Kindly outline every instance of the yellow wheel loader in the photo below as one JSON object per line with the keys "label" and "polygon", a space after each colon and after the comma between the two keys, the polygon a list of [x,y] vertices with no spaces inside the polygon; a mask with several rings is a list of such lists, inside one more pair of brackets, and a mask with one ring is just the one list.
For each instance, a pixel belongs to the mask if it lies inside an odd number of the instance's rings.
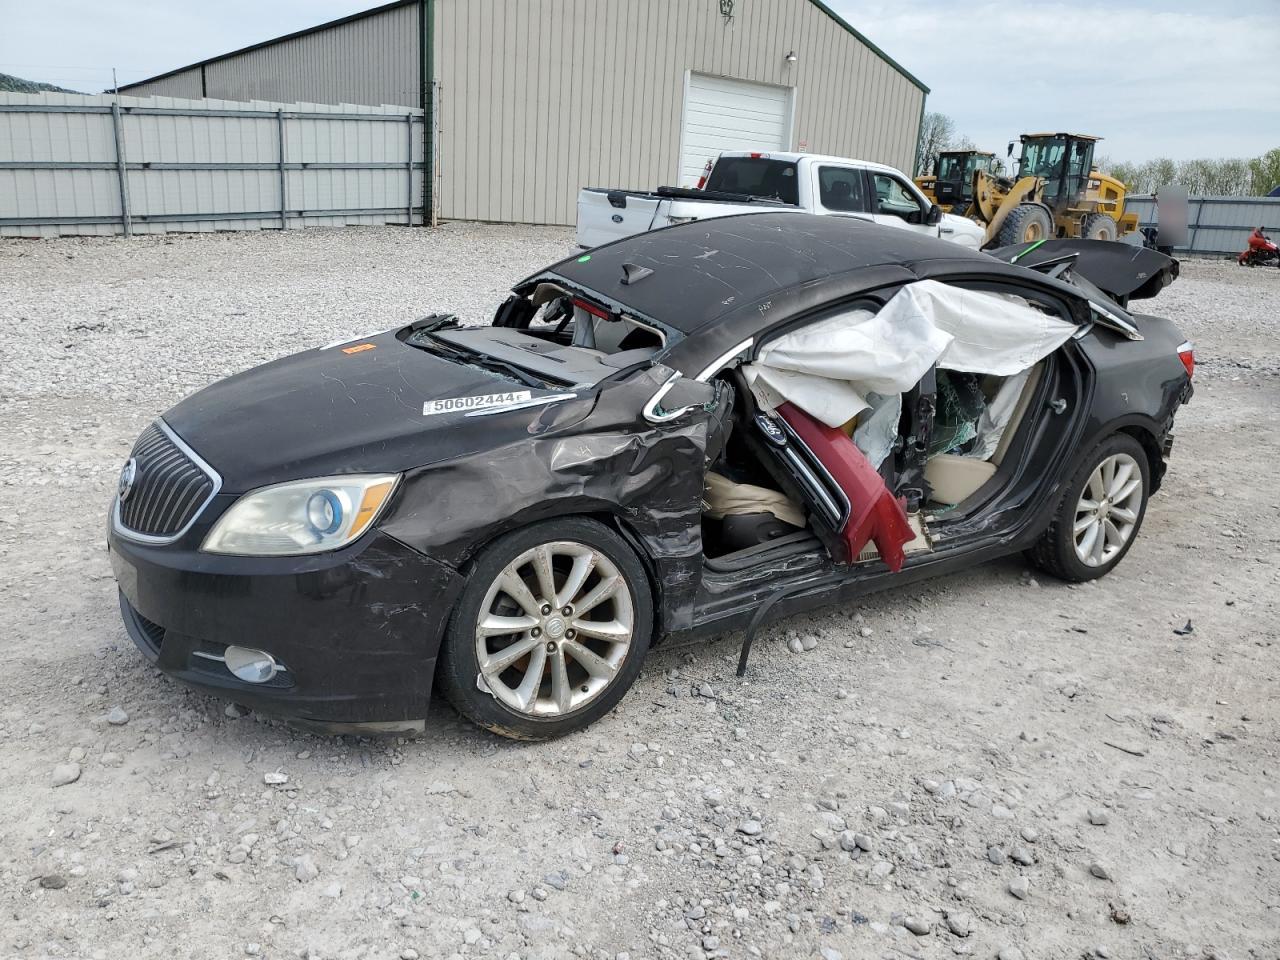
{"label": "yellow wheel loader", "polygon": [[945,213],[972,216],[972,207],[975,174],[980,171],[997,178],[1003,174],[1003,164],[996,157],[994,153],[974,150],[940,152],[935,160],[932,174],[916,177],[914,181],[928,199],[938,204]]}
{"label": "yellow wheel loader", "polygon": [[987,227],[984,246],[1003,246],[1051,238],[1074,238],[1115,240],[1138,229],[1138,213],[1125,211],[1126,188],[1121,181],[1093,169],[1094,149],[1099,137],[1067,133],[1022,134],[1016,178],[997,177],[978,168],[973,175],[971,216]]}

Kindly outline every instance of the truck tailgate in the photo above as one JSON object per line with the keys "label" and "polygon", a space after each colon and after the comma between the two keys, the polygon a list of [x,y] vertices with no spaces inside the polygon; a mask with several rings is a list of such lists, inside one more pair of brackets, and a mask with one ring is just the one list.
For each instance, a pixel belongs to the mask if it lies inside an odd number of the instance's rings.
{"label": "truck tailgate", "polygon": [[655,194],[598,188],[585,188],[580,191],[577,204],[577,242],[580,247],[593,248],[618,239],[666,225],[665,208],[671,201]]}

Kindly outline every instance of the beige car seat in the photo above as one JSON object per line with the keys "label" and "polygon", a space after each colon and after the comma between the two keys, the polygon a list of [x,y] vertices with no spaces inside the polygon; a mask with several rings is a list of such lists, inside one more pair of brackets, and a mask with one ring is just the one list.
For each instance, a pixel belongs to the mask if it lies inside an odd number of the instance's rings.
{"label": "beige car seat", "polygon": [[705,480],[704,503],[706,515],[718,519],[730,516],[769,513],[781,521],[797,528],[803,528],[805,524],[803,511],[797,504],[780,491],[749,484],[738,483],[713,471],[708,471]]}
{"label": "beige car seat", "polygon": [[986,461],[955,454],[937,454],[926,463],[925,478],[932,491],[931,500],[944,504],[958,504],[974,494],[996,473],[1034,397],[1044,366],[1043,361],[1032,367],[994,453]]}

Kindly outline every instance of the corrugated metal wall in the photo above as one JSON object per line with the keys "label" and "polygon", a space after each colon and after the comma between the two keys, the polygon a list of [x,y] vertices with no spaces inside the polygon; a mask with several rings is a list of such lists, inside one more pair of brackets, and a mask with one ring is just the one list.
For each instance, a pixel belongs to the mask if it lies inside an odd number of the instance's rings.
{"label": "corrugated metal wall", "polygon": [[160,79],[127,87],[127,94],[137,96],[157,95],[191,97],[207,96],[235,100],[305,101],[327,103],[391,104],[416,107],[420,105],[419,13],[417,4],[407,4],[343,22],[326,29],[221,58]]}
{"label": "corrugated metal wall", "polygon": [[[1269,236],[1280,237],[1280,198],[1220,196],[1198,197],[1188,197],[1187,242],[1186,248],[1175,248],[1179,252],[1208,255],[1221,254],[1237,254],[1246,248],[1249,234],[1258,226],[1263,226]],[[1128,196],[1125,210],[1137,212],[1141,227],[1157,226],[1156,198],[1149,196]]]}
{"label": "corrugated metal wall", "polygon": [[[412,203],[415,223],[421,221],[423,138],[422,110],[394,107],[120,97],[120,119],[130,228],[136,233],[271,228],[323,225],[407,223]],[[0,94],[0,236],[43,236],[121,233],[125,228],[112,96]]]}
{"label": "corrugated metal wall", "polygon": [[[711,0],[436,0],[435,67],[440,84],[438,202],[442,218],[574,224],[576,194],[583,185],[646,188],[677,181],[685,74],[689,70],[797,88],[793,149],[885,162],[909,171],[914,153],[924,92],[809,0],[756,0],[736,4],[733,19],[726,20]],[[787,52],[794,51],[798,62],[787,64]]]}
{"label": "corrugated metal wall", "polygon": [[[584,186],[643,188],[677,182],[685,79],[689,71],[795,88],[792,149],[868,159],[911,169],[924,95],[921,89],[810,0],[752,0],[735,4],[733,18],[723,18],[716,0],[435,0],[435,74],[439,82],[437,208],[443,218],[573,224],[577,191]],[[231,98],[419,105],[418,4],[408,3],[219,59],[129,88],[129,92]]]}

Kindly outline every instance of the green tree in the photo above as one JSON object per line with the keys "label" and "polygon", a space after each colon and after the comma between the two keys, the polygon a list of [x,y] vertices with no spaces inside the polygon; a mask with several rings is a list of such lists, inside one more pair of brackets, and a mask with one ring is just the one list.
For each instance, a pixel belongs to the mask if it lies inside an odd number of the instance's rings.
{"label": "green tree", "polygon": [[1248,162],[1253,195],[1265,195],[1280,184],[1280,146]]}
{"label": "green tree", "polygon": [[955,136],[954,123],[950,117],[942,113],[930,111],[924,114],[921,127],[915,163],[915,176],[924,175],[932,173],[935,160],[939,152],[944,151]]}
{"label": "green tree", "polygon": [[915,176],[932,174],[936,158],[940,152],[977,150],[977,146],[970,138],[956,133],[954,121],[947,115],[936,112],[929,112],[924,115],[915,161]]}

